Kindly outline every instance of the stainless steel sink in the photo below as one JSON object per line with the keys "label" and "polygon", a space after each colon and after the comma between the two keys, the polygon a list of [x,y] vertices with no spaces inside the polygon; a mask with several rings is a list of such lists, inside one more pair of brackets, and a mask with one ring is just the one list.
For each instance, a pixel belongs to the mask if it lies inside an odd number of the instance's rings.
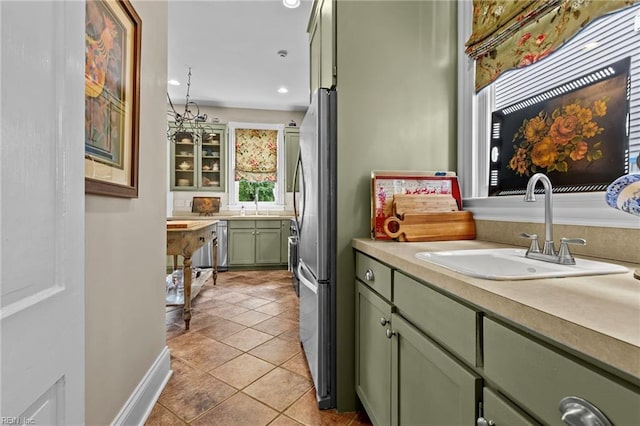
{"label": "stainless steel sink", "polygon": [[518,249],[506,248],[504,249],[490,249],[460,250],[433,252],[424,252],[416,253],[416,258],[438,265],[469,276],[493,280],[521,280],[547,278],[625,273],[629,270],[623,266],[602,262],[576,258],[576,265],[562,265],[531,259],[525,257],[526,249]]}

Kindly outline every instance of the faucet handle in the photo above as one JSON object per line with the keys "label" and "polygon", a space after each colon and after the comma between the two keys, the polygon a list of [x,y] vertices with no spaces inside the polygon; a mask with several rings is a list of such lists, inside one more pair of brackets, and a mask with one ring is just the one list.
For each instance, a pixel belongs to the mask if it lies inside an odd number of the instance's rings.
{"label": "faucet handle", "polygon": [[575,264],[575,260],[572,254],[570,253],[568,244],[586,245],[586,240],[581,238],[561,238],[561,244],[560,249],[558,253],[559,263],[564,264],[571,264],[571,265]]}
{"label": "faucet handle", "polygon": [[519,234],[520,237],[530,239],[531,241],[530,246],[527,252],[528,253],[538,253],[540,252],[540,248],[538,242],[538,238],[537,234],[532,234],[524,233],[524,232]]}

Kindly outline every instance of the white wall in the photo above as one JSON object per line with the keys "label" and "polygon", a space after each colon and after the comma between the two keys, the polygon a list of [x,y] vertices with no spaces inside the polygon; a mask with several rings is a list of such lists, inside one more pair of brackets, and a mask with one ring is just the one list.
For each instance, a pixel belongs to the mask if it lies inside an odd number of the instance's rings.
{"label": "white wall", "polygon": [[142,19],[142,30],[139,181],[139,199],[125,199],[87,195],[85,204],[86,286],[86,414],[85,423],[92,425],[111,424],[165,346],[164,272],[165,268],[166,236],[165,214],[166,206],[166,128],[167,4],[163,1],[133,0],[132,4]]}

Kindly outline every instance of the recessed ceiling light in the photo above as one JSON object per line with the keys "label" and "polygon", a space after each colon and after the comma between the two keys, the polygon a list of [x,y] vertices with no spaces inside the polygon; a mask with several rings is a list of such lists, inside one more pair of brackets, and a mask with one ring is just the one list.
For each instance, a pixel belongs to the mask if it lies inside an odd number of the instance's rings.
{"label": "recessed ceiling light", "polygon": [[299,7],[300,3],[300,0],[283,0],[283,5],[288,8],[295,8]]}
{"label": "recessed ceiling light", "polygon": [[283,94],[288,93],[288,89],[285,87],[281,87],[279,88],[278,88],[277,92]]}
{"label": "recessed ceiling light", "polygon": [[587,42],[584,46],[583,44],[583,50],[591,50],[599,46],[599,44],[597,41],[593,41],[588,43]]}
{"label": "recessed ceiling light", "polygon": [[178,81],[173,79],[168,81],[168,84],[174,86],[179,86],[181,83]]}

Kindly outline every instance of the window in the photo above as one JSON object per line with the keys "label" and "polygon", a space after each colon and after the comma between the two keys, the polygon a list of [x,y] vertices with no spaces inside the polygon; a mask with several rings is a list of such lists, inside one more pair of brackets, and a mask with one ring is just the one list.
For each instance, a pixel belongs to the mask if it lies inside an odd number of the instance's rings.
{"label": "window", "polygon": [[[284,192],[285,188],[284,177],[284,124],[270,124],[231,122],[228,124],[229,134],[229,205],[238,208],[243,205],[247,208],[255,208],[257,200],[257,208],[270,209],[278,209],[284,205]],[[276,150],[272,150],[274,143]]]}
{"label": "window", "polygon": [[[630,171],[636,173],[639,169],[635,162],[640,150],[640,52],[637,48],[640,34],[634,27],[640,13],[640,7],[632,7],[603,17],[595,21],[561,47],[558,51],[541,61],[525,68],[507,72],[495,82],[478,93],[474,94],[474,70],[472,61],[465,56],[463,46],[459,50],[459,132],[458,166],[465,208],[472,210],[476,219],[540,222],[540,211],[524,204],[521,196],[488,197],[488,166],[491,112],[554,87],[597,68],[627,57],[631,57],[631,85],[630,96],[631,120],[629,140],[630,156]],[[610,208],[605,204],[603,192],[576,194],[554,194],[554,222],[558,223],[635,228],[640,228],[637,218]],[[471,2],[462,2],[459,11],[459,40],[466,41],[470,32],[472,7]],[[597,48],[587,49],[588,42],[598,41]]]}

